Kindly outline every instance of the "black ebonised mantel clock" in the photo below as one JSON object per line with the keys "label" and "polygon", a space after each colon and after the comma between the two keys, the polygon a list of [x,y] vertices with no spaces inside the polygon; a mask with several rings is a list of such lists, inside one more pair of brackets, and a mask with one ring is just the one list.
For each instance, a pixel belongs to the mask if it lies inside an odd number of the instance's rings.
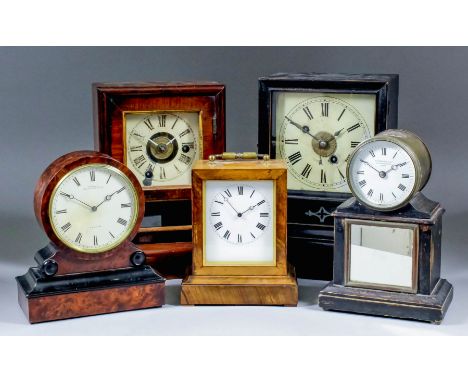
{"label": "black ebonised mantel clock", "polygon": [[284,158],[288,168],[288,251],[291,261],[295,266],[299,277],[332,279],[333,247],[333,219],[331,215],[337,206],[351,196],[346,177],[347,162],[352,151],[364,140],[372,137],[379,132],[397,127],[398,89],[398,75],[338,74],[277,74],[259,79],[259,124],[258,151],[270,154],[272,158]]}

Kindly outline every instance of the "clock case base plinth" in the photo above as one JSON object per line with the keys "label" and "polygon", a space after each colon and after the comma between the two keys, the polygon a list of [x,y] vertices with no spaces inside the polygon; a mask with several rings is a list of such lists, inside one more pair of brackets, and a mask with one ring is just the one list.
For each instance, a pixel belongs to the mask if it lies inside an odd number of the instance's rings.
{"label": "clock case base plinth", "polygon": [[422,321],[440,324],[444,317],[453,297],[453,287],[446,279],[440,279],[433,291],[430,295],[415,294],[358,288],[335,285],[331,283],[319,293],[319,306],[325,310],[338,311],[354,313],[398,318]]}
{"label": "clock case base plinth", "polygon": [[37,267],[31,267],[25,275],[16,277],[18,289],[18,302],[30,323],[36,323],[94,315],[162,306],[165,301],[165,280],[148,265],[132,268],[48,277]]}
{"label": "clock case base plinth", "polygon": [[[421,192],[417,192],[406,206],[398,210],[389,212],[373,210],[363,205],[353,197],[340,205],[333,214],[335,219],[334,226],[335,239],[334,248],[334,260],[333,281],[319,293],[319,306],[326,310],[333,310],[392,317],[438,323],[442,320],[451,302],[453,295],[453,286],[446,280],[440,278],[441,262],[441,251],[442,217],[444,210],[439,203],[426,198]],[[417,263],[414,294],[403,291],[387,291],[383,285],[381,289],[362,286],[348,285],[349,276],[347,262],[347,252],[349,248],[346,237],[346,225],[348,219],[385,225],[398,223],[415,225],[418,232],[418,238],[415,251],[417,258]]]}
{"label": "clock case base plinth", "polygon": [[181,305],[263,305],[286,306],[297,306],[298,300],[298,288],[295,273],[291,266],[286,276],[200,276],[192,275],[188,276],[183,280],[181,294]]}

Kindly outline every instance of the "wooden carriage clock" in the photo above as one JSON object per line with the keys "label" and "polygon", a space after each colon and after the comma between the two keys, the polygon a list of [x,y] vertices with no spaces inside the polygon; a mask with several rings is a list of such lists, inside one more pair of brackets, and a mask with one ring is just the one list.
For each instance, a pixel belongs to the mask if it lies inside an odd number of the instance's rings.
{"label": "wooden carriage clock", "polygon": [[246,305],[277,305],[296,306],[298,299],[298,290],[293,268],[288,266],[286,250],[286,167],[282,160],[271,160],[266,156],[249,153],[238,154],[225,153],[221,155],[212,156],[210,161],[198,161],[193,168],[193,242],[194,246],[192,272],[183,280],[181,294],[181,304],[200,305],[212,304],[219,305],[233,304]]}
{"label": "wooden carriage clock", "polygon": [[206,83],[97,83],[93,85],[95,128],[95,149],[111,156],[128,166],[138,179],[144,191],[146,202],[146,213],[141,227],[134,241],[148,255],[148,262],[166,277],[182,277],[191,263],[192,241],[191,208],[191,169],[194,162],[199,159],[208,159],[208,155],[225,151],[225,86],[211,81]]}
{"label": "wooden carriage clock", "polygon": [[38,266],[30,268],[26,274],[17,278],[19,303],[31,323],[160,306],[164,303],[164,279],[145,263],[145,254],[130,241],[137,233],[144,214],[144,197],[138,180],[126,167],[116,160],[104,154],[91,151],[77,151],[62,156],[49,165],[40,178],[35,189],[34,206],[37,220],[51,241],[34,255]]}
{"label": "wooden carriage clock", "polygon": [[288,252],[299,277],[330,280],[332,276],[333,250],[333,218],[331,214],[337,206],[350,196],[346,178],[346,166],[349,155],[360,142],[386,129],[397,127],[398,75],[298,74],[277,74],[259,79],[259,124],[258,147],[259,152],[269,153],[271,157],[285,159],[288,167]]}
{"label": "wooden carriage clock", "polygon": [[440,323],[449,307],[453,294],[453,286],[446,280],[440,278],[442,217],[444,210],[439,203],[427,199],[420,191],[428,181],[431,171],[431,159],[425,144],[415,134],[402,130],[388,130],[362,143],[351,156],[347,169],[349,185],[354,196],[337,208],[335,214],[334,279],[319,295],[319,305],[324,309],[410,319]]}

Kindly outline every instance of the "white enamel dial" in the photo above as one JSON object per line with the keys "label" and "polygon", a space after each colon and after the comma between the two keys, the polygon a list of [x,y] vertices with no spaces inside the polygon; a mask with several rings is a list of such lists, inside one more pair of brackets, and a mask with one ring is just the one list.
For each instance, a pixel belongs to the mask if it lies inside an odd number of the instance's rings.
{"label": "white enamel dial", "polygon": [[168,112],[166,113],[129,113],[125,114],[126,134],[126,164],[136,175],[143,186],[191,185],[191,168],[194,161],[200,158],[199,135],[199,113]]}
{"label": "white enamel dial", "polygon": [[410,156],[404,148],[392,142],[384,140],[371,140],[359,148],[353,155],[350,161],[348,172],[350,185],[352,191],[356,198],[365,204],[373,208],[385,210],[397,208],[406,202],[411,195],[415,186],[415,166]]}
{"label": "white enamel dial", "polygon": [[206,181],[205,190],[206,209],[205,214],[205,258],[208,262],[226,262],[231,264],[254,263],[264,263],[271,264],[274,260],[274,237],[273,233],[275,228],[274,209],[274,181],[265,181]]}
{"label": "white enamel dial", "polygon": [[69,247],[82,252],[93,253],[102,252],[114,248],[127,238],[134,226],[138,215],[138,197],[132,183],[122,172],[111,166],[96,164],[89,164],[74,169],[62,178],[52,193],[49,206],[49,214],[52,227],[58,238]]}
{"label": "white enamel dial", "polygon": [[332,96],[323,93],[304,95],[304,93],[290,93],[285,93],[282,98],[278,97],[278,105],[276,113],[277,129],[277,156],[285,159],[288,167],[288,189],[334,192],[349,192],[346,177],[346,169],[348,156],[360,142],[374,136],[375,96],[365,94],[361,95],[337,94]]}

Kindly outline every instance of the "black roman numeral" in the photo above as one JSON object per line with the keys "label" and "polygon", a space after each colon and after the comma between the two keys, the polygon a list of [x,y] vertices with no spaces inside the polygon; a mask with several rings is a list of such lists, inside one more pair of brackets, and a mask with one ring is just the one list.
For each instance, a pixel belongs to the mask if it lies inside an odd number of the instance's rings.
{"label": "black roman numeral", "polygon": [[164,167],[160,167],[160,179],[166,179],[166,175]]}
{"label": "black roman numeral", "polygon": [[212,211],[211,216],[218,216],[219,217],[220,216],[220,212],[213,212]]}
{"label": "black roman numeral", "polygon": [[74,176],[73,180],[77,186],[80,186],[81,185],[77,178],[75,177]]}
{"label": "black roman numeral", "polygon": [[322,168],[321,170],[321,183],[327,183],[326,174],[324,170]]}
{"label": "black roman numeral", "polygon": [[224,203],[220,201],[216,200],[214,201],[217,203],[223,205]]}
{"label": "black roman numeral", "polygon": [[171,131],[175,126],[176,124],[179,119],[179,116],[177,116],[171,128]]}
{"label": "black roman numeral", "polygon": [[379,198],[380,202],[383,202],[383,193],[380,193]]}
{"label": "black roman numeral", "polygon": [[58,214],[62,214],[67,213],[67,210],[65,209],[61,210],[58,210],[54,213]]}
{"label": "black roman numeral", "polygon": [[324,117],[328,117],[329,107],[329,103],[321,103],[322,115]]}
{"label": "black roman numeral", "polygon": [[71,223],[69,222],[67,223],[60,228],[65,232],[69,230],[71,226]]}
{"label": "black roman numeral", "polygon": [[95,170],[91,170],[90,173],[90,180],[94,182],[95,180]]}
{"label": "black roman numeral", "polygon": [[300,152],[299,151],[289,156],[288,159],[292,165],[293,165],[299,162],[302,158],[302,156]]}
{"label": "black roman numeral", "polygon": [[255,192],[255,190],[253,190],[250,196],[251,199],[252,197]]}
{"label": "black roman numeral", "polygon": [[369,150],[369,154],[370,153],[372,157],[375,157],[375,154],[373,150],[371,150],[373,149]]}
{"label": "black roman numeral", "polygon": [[363,170],[359,170],[358,172],[357,170],[357,174],[364,174],[364,171]]}
{"label": "black roman numeral", "polygon": [[165,127],[166,125],[166,117],[168,116],[164,115],[158,115],[159,128],[160,127]]}
{"label": "black roman numeral", "polygon": [[142,145],[137,145],[139,146],[131,146],[130,149],[131,152],[135,152],[142,151]]}
{"label": "black roman numeral", "polygon": [[232,233],[228,230],[226,230],[225,234],[224,232],[223,239],[224,237],[227,241],[228,240],[231,234]]}
{"label": "black roman numeral", "polygon": [[387,152],[385,147],[382,147],[381,152],[382,156],[386,156]]}
{"label": "black roman numeral", "polygon": [[306,178],[308,178],[310,174],[311,170],[311,166],[310,164],[306,164],[306,165],[301,173],[302,176]]}
{"label": "black roman numeral", "polygon": [[232,197],[232,195],[230,191],[229,190],[229,189],[225,190],[224,192],[228,197]]}
{"label": "black roman numeral", "polygon": [[343,110],[339,116],[337,120],[337,121],[341,121],[340,120],[345,112],[346,110],[346,108],[344,109]]}
{"label": "black roman numeral", "polygon": [[186,135],[190,133],[190,131],[191,130],[187,129],[185,130],[181,133],[179,135],[180,139],[181,138]]}
{"label": "black roman numeral", "polygon": [[312,120],[313,118],[313,116],[308,106],[307,106],[303,108],[304,113],[305,113],[309,120]]}
{"label": "black roman numeral", "polygon": [[243,195],[243,186],[238,186],[238,193],[239,195]]}
{"label": "black roman numeral", "polygon": [[260,212],[260,217],[265,217],[266,219],[269,215],[269,213],[265,212],[261,213]]}
{"label": "black roman numeral", "polygon": [[107,185],[109,181],[112,176],[112,174],[109,174],[109,176],[106,182]]}
{"label": "black roman numeral", "polygon": [[369,189],[368,193],[367,194],[370,198],[372,196],[374,191],[372,190],[374,189]]}
{"label": "black roman numeral", "polygon": [[220,230],[223,226],[223,223],[221,222],[217,222],[219,223],[214,224],[214,226],[216,230]]}
{"label": "black roman numeral", "polygon": [[284,143],[287,144],[293,144],[297,145],[298,143],[298,139],[285,139]]}
{"label": "black roman numeral", "polygon": [[263,230],[267,227],[266,226],[260,223],[259,222],[256,226],[258,229]]}
{"label": "black roman numeral", "polygon": [[113,238],[114,238],[116,237],[112,234],[113,233],[109,231],[109,235]]}
{"label": "black roman numeral", "polygon": [[347,129],[348,132],[351,132],[356,129],[360,127],[360,123],[358,123],[352,126]]}
{"label": "black roman numeral", "polygon": [[128,221],[122,218],[118,218],[117,223],[122,224],[120,225],[126,226],[128,222],[126,222]]}
{"label": "black roman numeral", "polygon": [[237,239],[238,243],[242,243],[242,235],[238,234],[238,238]]}
{"label": "black roman numeral", "polygon": [[256,239],[255,235],[251,232],[250,231],[251,236],[255,239]]}
{"label": "black roman numeral", "polygon": [[191,160],[192,159],[188,156],[184,154],[181,154],[179,158],[179,162],[180,161],[185,164],[188,165],[190,164]]}
{"label": "black roman numeral", "polygon": [[261,200],[261,201],[257,203],[257,206],[259,206],[263,204],[264,202],[265,204],[265,200]]}
{"label": "black roman numeral", "polygon": [[131,203],[123,203],[122,205],[121,203],[121,208],[130,208],[131,207]]}
{"label": "black roman numeral", "polygon": [[146,164],[146,160],[144,156],[145,155],[140,155],[140,156],[134,159],[134,164],[139,168],[141,168],[144,164],[145,162]]}
{"label": "black roman numeral", "polygon": [[363,180],[359,181],[359,183],[360,187],[361,185],[361,188],[365,186],[366,184],[366,180]]}
{"label": "black roman numeral", "polygon": [[409,174],[402,174],[402,178],[409,178]]}
{"label": "black roman numeral", "polygon": [[353,148],[357,147],[360,143],[359,141],[351,141],[351,148]]}
{"label": "black roman numeral", "polygon": [[79,244],[80,242],[81,244],[82,234],[80,233],[78,233],[77,238],[76,236],[75,242]]}
{"label": "black roman numeral", "polygon": [[402,185],[404,184],[399,184],[398,188],[402,191],[405,191],[406,190],[406,186]]}
{"label": "black roman numeral", "polygon": [[94,246],[97,246],[98,244],[98,240],[96,235],[94,235]]}
{"label": "black roman numeral", "polygon": [[344,179],[345,179],[345,177],[340,170],[339,168],[338,171],[340,175],[341,178]]}
{"label": "black roman numeral", "polygon": [[148,127],[149,130],[154,130],[154,126],[153,126],[151,121],[148,116],[148,118],[143,119],[144,124]]}
{"label": "black roman numeral", "polygon": [[122,192],[125,188],[125,186],[121,188],[115,193],[119,193]]}

